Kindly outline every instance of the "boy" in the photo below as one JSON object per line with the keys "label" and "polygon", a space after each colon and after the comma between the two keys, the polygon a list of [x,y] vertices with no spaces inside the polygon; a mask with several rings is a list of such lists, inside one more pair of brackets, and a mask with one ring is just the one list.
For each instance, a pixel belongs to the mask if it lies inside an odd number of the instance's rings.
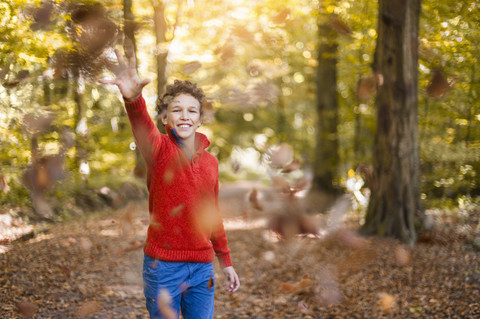
{"label": "boy", "polygon": [[218,160],[204,149],[210,144],[206,136],[195,131],[201,124],[202,106],[205,102],[203,91],[189,81],[175,81],[174,85],[169,85],[159,104],[162,109],[162,120],[168,135],[161,134],[148,114],[141,91],[150,81],[145,79],[141,80],[137,75],[135,57],[133,53],[128,53],[128,64],[119,52],[115,49],[118,65],[106,61],[107,68],[115,74],[115,79],[99,81],[103,83],[117,85],[124,99],[127,112],[138,147],[147,165],[147,184],[149,191],[149,211],[151,220],[144,249],[144,262],[143,271],[146,305],[151,318],[162,318],[167,315],[158,304],[158,295],[166,289],[172,298],[171,306],[178,314],[180,309],[184,318],[212,318],[214,310],[214,279],[213,264],[215,253],[218,258],[227,280],[227,291],[234,292],[239,288],[240,283],[231,261],[225,233],[218,208]]}

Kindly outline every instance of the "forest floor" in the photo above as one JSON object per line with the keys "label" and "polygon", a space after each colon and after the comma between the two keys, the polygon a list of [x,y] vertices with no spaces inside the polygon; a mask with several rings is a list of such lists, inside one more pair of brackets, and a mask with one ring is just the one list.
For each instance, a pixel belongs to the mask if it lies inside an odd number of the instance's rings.
{"label": "forest floor", "polygon": [[[473,210],[463,223],[445,217],[440,228],[420,236],[421,240],[413,247],[406,246],[393,239],[360,237],[353,231],[358,225],[353,219],[345,223],[343,229],[317,236],[297,236],[287,241],[281,240],[265,227],[265,216],[260,212],[250,216],[227,213],[224,220],[233,262],[241,280],[241,288],[234,294],[227,293],[222,287],[223,275],[217,261],[214,266],[217,280],[215,318],[480,318],[480,253],[477,246],[472,243],[472,234],[478,236],[480,211]],[[148,318],[144,303],[142,276],[142,247],[148,221],[147,204],[138,201],[118,210],[54,226],[26,241],[16,241],[6,246],[7,250],[0,254],[0,318]]]}

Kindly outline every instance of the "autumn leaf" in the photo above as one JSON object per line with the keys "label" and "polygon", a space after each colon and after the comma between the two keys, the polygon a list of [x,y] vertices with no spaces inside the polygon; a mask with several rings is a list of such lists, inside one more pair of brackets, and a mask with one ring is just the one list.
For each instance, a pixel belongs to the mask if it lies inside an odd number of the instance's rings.
{"label": "autumn leaf", "polygon": [[378,301],[380,308],[384,311],[388,312],[392,311],[395,306],[396,300],[395,302],[395,297],[387,293],[379,293],[378,295],[379,299]]}
{"label": "autumn leaf", "polygon": [[81,317],[85,317],[92,314],[97,312],[100,311],[103,305],[101,302],[93,301],[87,301],[80,305],[77,311],[78,316]]}
{"label": "autumn leaf", "polygon": [[254,209],[261,210],[263,210],[263,206],[261,205],[260,204],[258,200],[258,193],[257,189],[253,189],[249,196],[249,201]]}
{"label": "autumn leaf", "polygon": [[159,290],[158,301],[158,308],[163,317],[167,319],[176,319],[177,317],[176,311],[171,307],[172,299],[167,289],[163,288]]}
{"label": "autumn leaf", "polygon": [[282,168],[293,161],[294,153],[292,148],[288,145],[284,143],[273,147],[270,149],[269,154],[270,164],[272,168]]}
{"label": "autumn leaf", "polygon": [[285,8],[283,9],[271,18],[273,23],[277,24],[281,24],[285,22],[286,22],[287,19],[291,12],[291,9],[287,8]]}
{"label": "autumn leaf", "polygon": [[443,97],[450,91],[451,87],[450,83],[449,83],[443,70],[439,68],[433,72],[431,80],[429,84],[426,89],[427,94],[431,97],[434,98],[441,98]]}
{"label": "autumn leaf", "polygon": [[356,96],[359,101],[363,102],[368,101],[374,94],[376,89],[377,83],[377,79],[373,76],[369,76],[371,77],[363,77],[358,80],[356,90]]}
{"label": "autumn leaf", "polygon": [[411,261],[411,255],[409,251],[400,245],[398,245],[395,249],[394,253],[395,257],[395,259],[399,265],[404,266],[408,265]]}
{"label": "autumn leaf", "polygon": [[207,285],[207,289],[209,290],[214,286],[214,282],[212,277],[211,274]]}
{"label": "autumn leaf", "polygon": [[281,194],[289,194],[291,193],[291,189],[290,184],[284,177],[276,175],[275,175],[271,177],[271,184],[273,189],[277,192]]}
{"label": "autumn leaf", "polygon": [[283,168],[281,171],[281,173],[289,173],[297,170],[300,169],[302,164],[301,164],[300,160],[296,159],[295,158],[292,162],[283,167]]}
{"label": "autumn leaf", "polygon": [[9,186],[8,184],[5,176],[1,176],[0,179],[0,189],[5,195],[8,194],[9,190]]}
{"label": "autumn leaf", "polygon": [[178,216],[176,215],[181,214],[183,209],[184,209],[185,205],[183,203],[173,208],[172,209],[170,215],[171,217]]}
{"label": "autumn leaf", "polygon": [[37,313],[38,309],[38,305],[34,303],[29,302],[25,300],[24,301],[18,302],[16,306],[17,308],[18,313],[22,315],[25,318],[33,318],[33,316]]}
{"label": "autumn leaf", "polygon": [[249,42],[254,40],[254,38],[253,34],[244,27],[239,25],[237,25],[233,27],[231,31],[232,35],[233,35],[240,38],[245,41],[247,41]]}
{"label": "autumn leaf", "polygon": [[347,36],[352,34],[352,30],[351,29],[345,22],[341,20],[339,16],[338,16],[334,14],[329,17],[328,23],[332,29],[339,33],[339,34]]}
{"label": "autumn leaf", "polygon": [[201,63],[197,61],[192,61],[194,62],[190,62],[184,65],[181,70],[182,72],[187,74],[191,74],[198,70],[198,69],[202,67],[202,65]]}

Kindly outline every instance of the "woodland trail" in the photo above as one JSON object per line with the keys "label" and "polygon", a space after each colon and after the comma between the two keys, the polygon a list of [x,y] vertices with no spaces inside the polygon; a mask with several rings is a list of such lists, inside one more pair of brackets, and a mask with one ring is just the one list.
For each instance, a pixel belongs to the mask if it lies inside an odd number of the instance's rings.
{"label": "woodland trail", "polygon": [[[288,241],[279,241],[276,235],[265,228],[265,216],[258,212],[253,216],[228,215],[224,217],[232,257],[242,285],[238,292],[230,294],[222,290],[223,275],[216,260],[215,267],[217,281],[215,318],[480,318],[480,253],[469,245],[461,233],[445,231],[437,232],[413,247],[407,247],[392,239],[362,238],[347,229],[320,237],[298,236]],[[142,277],[142,247],[148,220],[146,203],[135,203],[118,210],[55,226],[27,241],[14,243],[7,252],[0,254],[0,265],[2,272],[0,279],[0,318],[148,318],[144,303]]]}

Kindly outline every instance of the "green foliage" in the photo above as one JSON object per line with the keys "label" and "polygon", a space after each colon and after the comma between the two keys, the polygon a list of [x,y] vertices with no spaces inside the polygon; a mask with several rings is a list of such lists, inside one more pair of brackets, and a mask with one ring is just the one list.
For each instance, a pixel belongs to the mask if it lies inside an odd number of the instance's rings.
{"label": "green foliage", "polygon": [[[316,124],[316,89],[315,80],[318,44],[325,38],[318,26],[329,22],[333,13],[339,34],[337,74],[340,121],[339,127],[341,172],[336,174],[345,177],[349,169],[371,161],[375,123],[374,91],[361,101],[358,96],[358,80],[371,77],[376,38],[377,2],[365,0],[312,1],[274,0],[250,1],[193,1],[165,2],[168,27],[166,47],[155,47],[152,1],[143,0],[135,3],[139,71],[142,76],[155,79],[155,54],[169,50],[168,79],[188,79],[197,82],[214,102],[215,120],[201,128],[212,141],[210,151],[220,159],[221,179],[230,180],[238,178],[261,179],[269,175],[263,170],[244,167],[238,172],[233,171],[232,154],[236,148],[256,151],[260,162],[271,145],[284,142],[289,143],[308,170],[314,160]],[[90,167],[89,187],[100,187],[130,175],[135,163],[134,142],[121,100],[114,89],[96,84],[96,79],[109,74],[99,74],[89,78],[56,77],[52,62],[56,52],[82,49],[66,4],[71,2],[56,1],[50,21],[45,28],[32,27],[34,9],[40,6],[40,1],[7,0],[0,3],[0,176],[5,176],[11,188],[9,195],[0,195],[0,203],[15,202],[21,204],[28,203],[28,193],[22,186],[22,174],[32,160],[32,136],[36,135],[41,155],[57,155],[62,146],[62,130],[74,135],[74,143],[66,151],[65,170],[68,176],[56,185],[50,196],[65,200],[84,187],[82,175],[78,173],[80,153],[84,152]],[[422,12],[419,57],[419,133],[422,173],[422,190],[427,207],[438,198],[449,198],[454,201],[462,195],[479,196],[480,110],[478,104],[480,70],[478,66],[480,30],[477,17],[478,3],[472,0],[454,3],[425,0],[422,4]],[[110,19],[121,29],[124,25],[121,1],[103,2]],[[49,113],[55,114],[52,123],[35,131],[25,123],[26,116],[34,113],[37,120]],[[153,115],[156,97],[155,84],[145,87],[144,95]],[[433,75],[439,69],[451,88],[432,87]],[[86,120],[86,133],[79,134],[76,129],[82,117]],[[202,66],[193,71],[185,65],[197,61]],[[74,92],[80,92],[80,105]],[[94,1],[81,1],[74,4],[89,3]]]}

